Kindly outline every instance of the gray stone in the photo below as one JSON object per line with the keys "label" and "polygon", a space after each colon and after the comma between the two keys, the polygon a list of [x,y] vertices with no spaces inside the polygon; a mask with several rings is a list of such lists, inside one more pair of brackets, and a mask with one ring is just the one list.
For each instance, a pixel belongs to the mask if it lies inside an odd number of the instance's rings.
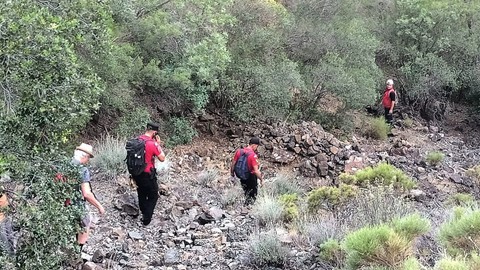
{"label": "gray stone", "polygon": [[172,265],[180,262],[180,255],[178,250],[176,249],[167,249],[164,255],[164,263],[167,265]]}
{"label": "gray stone", "polygon": [[99,269],[95,263],[93,262],[87,262],[82,266],[82,270],[99,270]]}
{"label": "gray stone", "polygon": [[130,238],[134,239],[135,240],[139,240],[143,239],[143,235],[140,233],[136,231],[130,231],[128,234]]}
{"label": "gray stone", "polygon": [[101,249],[97,249],[92,256],[92,261],[95,263],[102,263],[105,258],[105,254]]}
{"label": "gray stone", "polygon": [[427,197],[425,192],[421,190],[416,189],[412,189],[410,192],[410,196],[415,200],[420,202],[425,201]]}
{"label": "gray stone", "polygon": [[131,216],[137,216],[139,215],[139,211],[136,200],[136,196],[133,196],[135,195],[128,193],[124,193],[126,194],[121,194],[114,202],[114,207],[118,209],[127,214]]}
{"label": "gray stone", "polygon": [[289,152],[286,151],[282,149],[274,149],[272,152],[272,156],[273,160],[272,161],[276,163],[287,164],[291,163],[295,158],[295,156]]}
{"label": "gray stone", "polygon": [[215,220],[219,220],[225,217],[225,212],[221,209],[217,207],[212,207],[209,209],[209,213]]}

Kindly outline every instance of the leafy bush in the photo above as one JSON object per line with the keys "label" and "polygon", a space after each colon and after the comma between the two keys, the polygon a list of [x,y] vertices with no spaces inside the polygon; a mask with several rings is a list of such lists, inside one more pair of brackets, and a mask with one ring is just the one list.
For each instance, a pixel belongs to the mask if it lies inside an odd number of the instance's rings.
{"label": "leafy bush", "polygon": [[106,174],[108,178],[113,178],[120,174],[125,173],[126,171],[125,157],[126,157],[125,143],[124,139],[117,138],[107,135],[98,141],[95,145],[96,153],[95,158],[91,159],[91,164],[102,172]]}
{"label": "leafy bush", "polygon": [[406,260],[401,268],[401,270],[422,270],[424,269],[418,260],[414,257],[411,257]]}
{"label": "leafy bush", "polygon": [[125,114],[121,117],[117,126],[115,129],[115,134],[120,138],[129,138],[135,136],[137,136],[145,131],[147,123],[151,120],[149,111],[145,108],[141,107],[137,107],[131,111],[125,112]]}
{"label": "leafy bush", "polygon": [[326,130],[330,132],[334,132],[336,130],[340,130],[344,134],[350,134],[355,129],[353,118],[344,111],[340,111],[335,113],[333,113],[326,111],[321,111],[316,108],[309,118],[307,118],[315,121]]}
{"label": "leafy bush", "polygon": [[[4,257],[7,261],[15,259],[15,266],[20,269],[59,269],[63,261],[68,260],[70,255],[66,251],[76,251],[73,255],[78,255],[78,247],[75,236],[80,229],[78,221],[83,213],[84,209],[75,204],[69,207],[64,206],[65,199],[69,198],[73,201],[79,201],[81,195],[78,190],[80,175],[77,167],[72,165],[70,157],[51,159],[52,154],[27,158],[19,153],[26,162],[17,162],[8,169],[14,179],[20,179],[24,180],[16,184],[26,187],[19,191],[22,197],[15,197],[16,212],[10,214],[15,226],[20,228],[17,250],[15,257]],[[64,181],[55,181],[55,175],[60,172],[63,176]],[[62,154],[57,152],[53,156]]]}
{"label": "leafy bush", "polygon": [[259,197],[254,205],[252,210],[252,214],[257,218],[260,224],[265,225],[270,224],[274,224],[278,222],[282,219],[283,213],[283,207],[281,203],[276,199],[272,196],[267,194],[263,194],[263,195]]}
{"label": "leafy bush", "polygon": [[334,187],[328,186],[318,188],[308,193],[307,203],[310,211],[316,211],[321,208],[331,210],[335,209],[339,205],[345,202],[350,198],[355,196],[356,190],[354,186],[342,184],[338,187]]}
{"label": "leafy bush", "polygon": [[345,252],[342,247],[339,241],[334,239],[330,239],[319,246],[319,258],[330,263],[334,266],[342,266],[345,259]]}
{"label": "leafy bush", "polygon": [[367,124],[366,124],[364,132],[365,136],[370,137],[374,139],[383,140],[387,139],[391,128],[390,127],[385,121],[386,120],[382,117],[378,117],[380,118],[371,118]]}
{"label": "leafy bush", "polygon": [[440,270],[471,270],[471,269],[468,264],[464,259],[463,259],[443,258],[437,262],[435,266],[435,269]]}
{"label": "leafy bush", "polygon": [[472,252],[477,251],[480,244],[480,210],[456,207],[451,219],[442,225],[440,231],[440,241],[446,248],[448,253],[453,256],[458,256],[456,255],[464,256],[469,254]]}
{"label": "leafy bush", "polygon": [[434,151],[427,154],[426,161],[433,166],[437,166],[438,165],[442,162],[443,162],[444,158],[445,155],[441,152],[437,151]]}
{"label": "leafy bush", "polygon": [[302,215],[294,221],[294,225],[304,238],[305,238],[306,242],[312,246],[318,247],[321,244],[331,239],[341,239],[343,235],[342,229],[338,221],[331,215],[321,216]]}
{"label": "leafy bush", "polygon": [[[105,5],[94,1],[59,3],[55,9],[32,0],[20,0],[18,1],[4,1],[0,2],[1,17],[0,26],[2,33],[0,40],[0,59],[10,59],[2,64],[0,83],[4,92],[0,103],[2,124],[0,126],[13,137],[24,140],[29,145],[29,149],[47,148],[63,142],[64,144],[86,125],[94,111],[99,108],[99,98],[104,89],[104,85],[98,77],[81,59],[90,56],[89,50],[84,50],[82,55],[76,52],[77,47],[90,48],[93,52],[108,43],[110,38],[106,30],[108,18]],[[91,7],[98,12],[91,12]]]}
{"label": "leafy bush", "polygon": [[415,238],[428,231],[430,222],[416,215],[394,221],[392,225],[382,224],[370,227],[365,227],[347,235],[345,239],[345,248],[347,256],[347,264],[353,269],[357,269],[363,267],[373,267],[377,266],[381,267],[394,268],[402,266],[408,258],[412,256],[413,242]]}
{"label": "leafy bush", "polygon": [[468,206],[474,204],[475,200],[475,199],[473,196],[473,195],[466,193],[457,193],[455,194],[449,198],[448,202],[453,205],[458,206]]}
{"label": "leafy bush", "polygon": [[210,186],[213,183],[215,183],[219,176],[219,174],[218,170],[214,169],[210,169],[212,170],[204,170],[200,172],[197,178],[198,182],[203,186],[206,187]]}
{"label": "leafy bush", "polygon": [[414,214],[401,218],[394,219],[391,223],[391,226],[395,232],[399,234],[408,239],[413,239],[418,236],[428,231],[430,227],[430,222],[426,219],[422,218],[419,214]]}
{"label": "leafy bush", "polygon": [[297,204],[299,199],[297,194],[293,194],[284,194],[279,197],[279,201],[283,206],[283,216],[285,221],[291,221],[297,218],[299,215],[298,205]]}
{"label": "leafy bush", "polygon": [[416,211],[413,203],[401,197],[390,187],[372,187],[360,190],[356,196],[350,199],[336,211],[337,217],[342,223],[346,230],[357,229],[362,227],[387,223],[397,218],[400,218],[411,214]]}
{"label": "leafy bush", "polygon": [[222,194],[221,201],[223,207],[226,207],[231,205],[235,205],[236,202],[240,201],[243,197],[243,193],[241,189],[237,188],[232,188],[228,189]]}
{"label": "leafy bush", "polygon": [[282,266],[288,259],[288,250],[284,247],[282,245],[278,237],[274,231],[269,231],[271,232],[262,233],[258,235],[254,235],[250,241],[250,250],[252,261],[255,265],[262,266],[268,265],[271,266]]}
{"label": "leafy bush", "polygon": [[376,167],[368,167],[358,171],[353,175],[349,175],[345,173],[340,175],[340,180],[344,183],[348,184],[359,185],[363,187],[367,187],[369,185],[392,185],[396,188],[399,188],[405,190],[409,190],[415,187],[416,183],[401,170],[397,168],[392,165],[385,163],[379,163]]}
{"label": "leafy bush", "polygon": [[467,175],[473,178],[478,182],[480,182],[480,165],[477,165],[467,170]]}
{"label": "leafy bush", "polygon": [[405,126],[407,128],[411,128],[413,126],[414,122],[411,118],[408,117],[404,119],[402,123],[404,127]]}
{"label": "leafy bush", "polygon": [[197,135],[196,131],[191,125],[187,119],[183,118],[173,118],[169,120],[167,127],[167,131],[169,136],[166,142],[167,146],[172,147],[177,145],[190,143],[192,141],[193,137]]}
{"label": "leafy bush", "polygon": [[302,192],[302,189],[299,184],[298,181],[293,175],[284,173],[281,173],[277,175],[277,176],[273,178],[272,183],[267,186],[269,187],[267,187],[272,194],[276,196],[286,194],[298,194]]}

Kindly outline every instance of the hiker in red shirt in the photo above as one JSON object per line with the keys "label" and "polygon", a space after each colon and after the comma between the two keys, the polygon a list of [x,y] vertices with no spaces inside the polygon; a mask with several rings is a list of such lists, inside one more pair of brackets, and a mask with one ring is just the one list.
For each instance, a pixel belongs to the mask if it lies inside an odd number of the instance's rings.
{"label": "hiker in red shirt", "polygon": [[[257,195],[258,185],[258,180],[260,180],[260,186],[263,186],[263,179],[259,167],[257,156],[255,152],[260,144],[260,140],[257,136],[250,139],[248,146],[242,149],[237,150],[232,161],[230,170],[231,172],[231,176],[237,176],[240,180],[246,198],[245,205],[254,203]],[[236,170],[237,162],[244,162],[244,159],[246,159],[246,172],[240,172]]]}
{"label": "hiker in red shirt", "polygon": [[133,177],[134,180],[137,186],[137,191],[140,210],[142,214],[142,222],[145,226],[150,224],[159,195],[158,194],[158,186],[155,165],[155,157],[161,162],[165,161],[165,155],[160,146],[161,142],[159,135],[158,136],[159,125],[155,123],[148,123],[146,133],[140,136],[139,138],[145,141],[145,160],[146,166],[144,170],[140,175]]}
{"label": "hiker in red shirt", "polygon": [[393,124],[393,110],[395,106],[396,98],[396,93],[393,87],[393,83],[394,84],[392,79],[388,79],[386,83],[386,88],[383,94],[382,100],[382,104],[384,108],[384,113],[386,122],[391,125]]}

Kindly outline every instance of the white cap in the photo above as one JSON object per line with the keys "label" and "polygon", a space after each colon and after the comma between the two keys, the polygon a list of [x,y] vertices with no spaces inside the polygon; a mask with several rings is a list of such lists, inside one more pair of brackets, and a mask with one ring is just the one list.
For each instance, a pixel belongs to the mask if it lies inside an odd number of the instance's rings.
{"label": "white cap", "polygon": [[394,83],[392,79],[388,79],[386,82],[387,85],[393,85]]}

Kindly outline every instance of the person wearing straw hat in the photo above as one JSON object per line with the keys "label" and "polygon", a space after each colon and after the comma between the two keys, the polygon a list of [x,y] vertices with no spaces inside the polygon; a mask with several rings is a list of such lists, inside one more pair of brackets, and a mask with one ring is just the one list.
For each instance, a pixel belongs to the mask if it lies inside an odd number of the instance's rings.
{"label": "person wearing straw hat", "polygon": [[81,180],[80,190],[81,190],[83,200],[81,203],[85,208],[85,216],[81,220],[81,225],[82,229],[77,235],[77,241],[82,250],[83,245],[87,242],[90,230],[92,219],[90,215],[88,205],[84,201],[88,202],[92,205],[96,207],[101,215],[105,214],[105,209],[95,196],[92,191],[91,184],[91,177],[89,169],[86,166],[90,159],[94,157],[93,152],[93,147],[88,144],[83,143],[75,149],[72,163],[79,166],[80,170]]}

